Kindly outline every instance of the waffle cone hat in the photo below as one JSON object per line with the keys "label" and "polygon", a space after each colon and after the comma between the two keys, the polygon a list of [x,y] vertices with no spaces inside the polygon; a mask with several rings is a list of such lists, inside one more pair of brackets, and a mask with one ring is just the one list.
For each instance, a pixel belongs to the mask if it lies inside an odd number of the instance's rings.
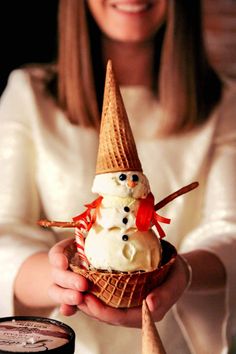
{"label": "waffle cone hat", "polygon": [[166,352],[161,341],[160,337],[158,333],[155,325],[152,319],[151,314],[149,310],[145,300],[143,300],[142,309],[142,354],[166,354]]}
{"label": "waffle cone hat", "polygon": [[109,59],[107,66],[104,95],[102,115],[100,133],[98,153],[96,169],[96,174],[120,171],[142,171],[140,160],[139,160],[135,143],[130,125],[118,84],[117,84],[113,70],[111,61]]}

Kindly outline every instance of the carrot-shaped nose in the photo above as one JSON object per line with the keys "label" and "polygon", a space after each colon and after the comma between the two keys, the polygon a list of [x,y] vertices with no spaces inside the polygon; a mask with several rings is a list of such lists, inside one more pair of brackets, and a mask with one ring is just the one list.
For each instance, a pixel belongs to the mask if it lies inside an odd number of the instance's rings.
{"label": "carrot-shaped nose", "polygon": [[128,179],[127,184],[129,188],[134,188],[137,184],[137,182],[130,180],[129,181]]}

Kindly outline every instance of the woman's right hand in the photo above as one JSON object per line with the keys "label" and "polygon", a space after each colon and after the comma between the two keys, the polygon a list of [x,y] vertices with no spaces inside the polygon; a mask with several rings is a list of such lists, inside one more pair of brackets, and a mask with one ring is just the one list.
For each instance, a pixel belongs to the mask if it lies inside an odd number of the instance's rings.
{"label": "woman's right hand", "polygon": [[52,277],[53,283],[49,289],[49,295],[56,303],[60,304],[60,311],[63,315],[68,316],[73,315],[77,310],[77,306],[83,303],[84,299],[83,293],[88,289],[88,284],[87,280],[83,277],[73,272],[68,269],[68,262],[67,258],[64,254],[65,247],[74,242],[74,239],[66,239],[54,245],[51,249],[49,253],[49,261],[51,266],[52,272]]}

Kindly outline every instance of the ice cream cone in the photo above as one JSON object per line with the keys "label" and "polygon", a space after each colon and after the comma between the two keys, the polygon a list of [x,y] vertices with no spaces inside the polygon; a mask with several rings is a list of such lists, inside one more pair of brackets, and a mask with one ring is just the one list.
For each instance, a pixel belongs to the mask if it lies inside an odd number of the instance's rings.
{"label": "ice cream cone", "polygon": [[166,354],[166,352],[163,345],[154,322],[153,321],[152,317],[145,300],[143,300],[142,307],[142,354]]}
{"label": "ice cream cone", "polygon": [[152,290],[163,282],[170,268],[174,262],[176,257],[176,250],[169,242],[161,240],[162,246],[165,256],[163,259],[162,263],[156,270],[148,272],[133,272],[129,273],[115,272],[111,272],[99,270],[90,270],[82,269],[79,265],[79,260],[75,245],[73,244],[69,247],[65,249],[65,253],[69,261],[70,268],[76,273],[82,275],[90,281],[90,286],[89,291],[109,306],[117,308],[128,308],[142,305],[142,302]]}
{"label": "ice cream cone", "polygon": [[113,70],[111,61],[108,61],[107,67],[102,115],[100,132],[98,153],[96,169],[96,174],[120,171],[142,171],[141,164],[138,155],[132,131],[129,122],[119,87],[117,84]]}

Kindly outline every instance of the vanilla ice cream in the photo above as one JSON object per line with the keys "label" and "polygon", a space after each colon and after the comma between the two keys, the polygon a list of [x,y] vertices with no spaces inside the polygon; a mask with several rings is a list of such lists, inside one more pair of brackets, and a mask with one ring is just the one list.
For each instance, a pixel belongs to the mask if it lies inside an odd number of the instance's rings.
{"label": "vanilla ice cream", "polygon": [[96,223],[93,228],[90,230],[85,242],[85,253],[89,261],[94,268],[112,271],[112,270],[124,272],[131,272],[140,270],[143,271],[150,271],[157,268],[161,257],[161,251],[160,242],[153,230],[142,232],[130,229],[126,230],[126,234],[120,228],[113,228],[109,230],[103,228]]}

